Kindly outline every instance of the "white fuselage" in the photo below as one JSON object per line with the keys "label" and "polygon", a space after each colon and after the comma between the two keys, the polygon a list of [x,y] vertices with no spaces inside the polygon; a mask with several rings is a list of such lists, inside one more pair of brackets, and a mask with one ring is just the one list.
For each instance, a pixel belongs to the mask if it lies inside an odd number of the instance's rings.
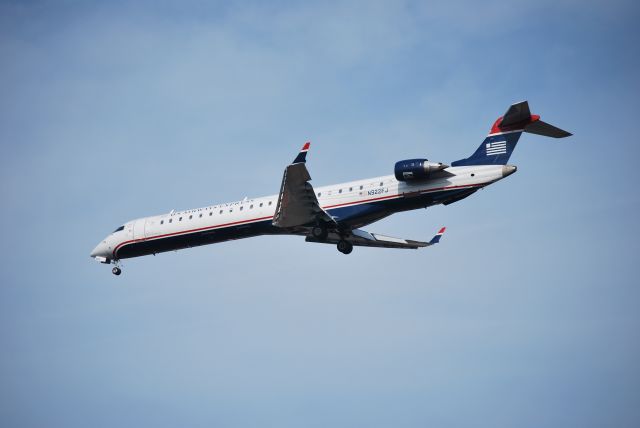
{"label": "white fuselage", "polygon": [[[91,257],[106,263],[120,259],[235,239],[278,232],[270,229],[277,203],[278,195],[274,195],[214,205],[205,207],[168,213],[129,221],[101,241],[91,253]],[[498,165],[479,165],[447,168],[438,178],[409,182],[397,181],[394,175],[390,175],[314,188],[318,201],[322,208],[336,218],[343,218],[354,226],[359,227],[396,212],[428,206],[446,202],[449,195],[478,189],[510,175],[516,167]],[[127,253],[127,247],[139,247],[134,251]],[[385,210],[378,210],[383,203]]]}

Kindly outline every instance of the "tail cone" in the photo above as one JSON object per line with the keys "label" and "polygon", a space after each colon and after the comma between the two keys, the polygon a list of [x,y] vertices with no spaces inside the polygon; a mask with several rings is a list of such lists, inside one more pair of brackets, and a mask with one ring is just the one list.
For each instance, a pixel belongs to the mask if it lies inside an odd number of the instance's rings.
{"label": "tail cone", "polygon": [[517,171],[517,167],[512,165],[504,165],[502,168],[502,177],[504,178],[516,172]]}

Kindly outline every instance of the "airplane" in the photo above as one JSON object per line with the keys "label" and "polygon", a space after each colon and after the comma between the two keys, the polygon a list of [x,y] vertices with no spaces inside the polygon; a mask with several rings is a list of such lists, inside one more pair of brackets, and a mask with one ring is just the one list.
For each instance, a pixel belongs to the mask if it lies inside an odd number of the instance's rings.
{"label": "airplane", "polygon": [[572,134],[540,120],[540,115],[531,115],[527,100],[510,106],[506,113],[496,120],[486,138],[471,156],[447,164],[428,161],[423,158],[402,160],[395,163],[394,174],[315,188],[310,184],[311,177],[306,166],[306,157],[311,144],[306,142],[293,162],[285,168],[279,194],[185,210],[132,220],[119,227],[101,241],[89,255],[102,264],[114,264],[113,275],[121,275],[120,260],[261,235],[297,235],[305,237],[306,242],[334,244],[340,253],[349,254],[357,246],[405,249],[416,249],[437,244],[445,231],[443,226],[429,242],[396,238],[366,231],[361,228],[395,213],[441,204],[448,205],[468,197],[479,190],[516,172],[517,167],[507,164],[523,132],[556,138],[568,137]]}

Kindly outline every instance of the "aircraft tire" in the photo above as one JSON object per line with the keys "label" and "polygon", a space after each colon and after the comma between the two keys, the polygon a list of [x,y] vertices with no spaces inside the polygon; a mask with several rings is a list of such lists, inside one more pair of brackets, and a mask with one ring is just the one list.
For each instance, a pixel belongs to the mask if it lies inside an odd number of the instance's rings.
{"label": "aircraft tire", "polygon": [[326,227],[318,226],[316,226],[312,228],[311,232],[313,237],[318,240],[323,241],[327,239],[328,233]]}
{"label": "aircraft tire", "polygon": [[120,268],[118,267],[114,267],[112,270],[112,272],[114,275],[119,276],[121,273],[122,272]]}
{"label": "aircraft tire", "polygon": [[344,254],[350,254],[353,250],[353,245],[349,242],[344,240],[340,240],[337,245],[337,250]]}

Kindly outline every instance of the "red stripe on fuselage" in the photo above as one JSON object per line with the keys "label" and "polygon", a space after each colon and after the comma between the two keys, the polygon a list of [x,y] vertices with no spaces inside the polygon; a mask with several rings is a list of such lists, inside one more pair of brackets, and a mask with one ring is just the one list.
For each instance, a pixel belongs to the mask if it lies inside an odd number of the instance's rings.
{"label": "red stripe on fuselage", "polygon": [[[117,245],[113,252],[113,258],[116,259],[116,252],[123,246],[128,244],[153,240],[207,230],[217,229],[247,223],[255,222],[273,218],[273,216],[267,216],[258,218],[227,223],[182,231],[142,238],[125,241]],[[492,183],[488,182],[486,183],[444,187],[429,189],[422,191],[397,194],[345,203],[330,205],[321,208],[326,209],[348,206],[349,205],[357,205],[377,201],[398,198],[406,195],[423,194],[444,190],[478,187]]]}
{"label": "red stripe on fuselage", "polygon": [[147,241],[148,240],[152,240],[196,232],[207,230],[217,229],[240,224],[264,220],[269,219],[274,217],[272,216],[258,218],[233,222],[193,229],[165,234],[149,237],[136,239],[125,241],[117,245],[113,252],[114,260],[116,257],[116,252],[123,246],[127,244]]}

